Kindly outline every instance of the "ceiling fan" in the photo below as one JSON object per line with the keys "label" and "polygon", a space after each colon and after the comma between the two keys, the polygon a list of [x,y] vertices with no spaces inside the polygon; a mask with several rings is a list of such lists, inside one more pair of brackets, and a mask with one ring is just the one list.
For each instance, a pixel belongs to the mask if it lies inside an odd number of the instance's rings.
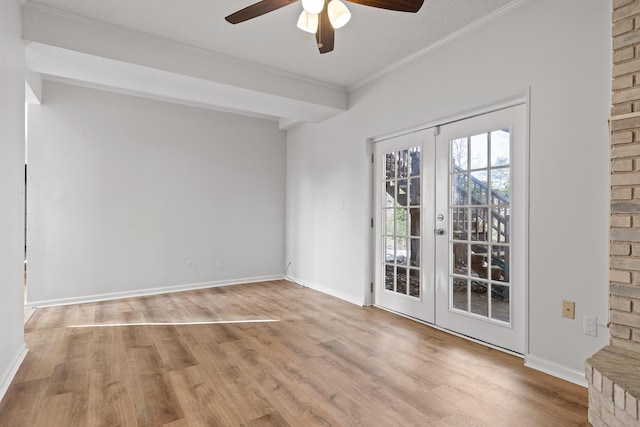
{"label": "ceiling fan", "polygon": [[[339,0],[301,0],[303,10],[298,20],[297,27],[316,36],[317,45],[321,54],[334,51],[334,30],[343,26],[349,21],[351,14],[345,5]],[[249,20],[281,8],[297,1],[298,0],[262,0],[230,15],[225,18],[229,23],[235,24]],[[415,13],[419,11],[425,0],[346,0],[353,3],[390,10]]]}

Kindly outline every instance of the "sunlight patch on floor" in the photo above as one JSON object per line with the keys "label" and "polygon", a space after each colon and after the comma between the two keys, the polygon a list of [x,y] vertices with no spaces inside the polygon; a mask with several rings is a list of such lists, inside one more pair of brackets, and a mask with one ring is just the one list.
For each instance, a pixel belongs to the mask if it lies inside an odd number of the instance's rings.
{"label": "sunlight patch on floor", "polygon": [[125,323],[103,324],[75,325],[66,326],[69,328],[83,328],[106,327],[142,326],[170,326],[193,325],[204,325],[227,324],[263,323],[277,322],[280,320],[264,319],[249,319],[245,320],[214,321],[190,322],[145,322]]}

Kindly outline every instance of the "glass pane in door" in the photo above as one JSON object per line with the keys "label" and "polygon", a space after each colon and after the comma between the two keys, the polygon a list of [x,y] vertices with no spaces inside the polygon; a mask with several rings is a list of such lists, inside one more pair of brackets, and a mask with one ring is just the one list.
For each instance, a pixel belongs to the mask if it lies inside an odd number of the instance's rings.
{"label": "glass pane in door", "polygon": [[511,268],[510,251],[511,172],[510,161],[510,130],[498,129],[461,138],[452,139],[449,144],[450,168],[449,220],[451,232],[449,247],[451,263],[449,270],[449,308],[488,321],[510,323],[510,286],[509,273]]}
{"label": "glass pane in door", "polygon": [[414,298],[421,298],[420,266],[421,246],[421,180],[421,147],[414,147],[385,154],[385,168],[384,175],[385,200],[383,208],[384,230],[383,242],[385,246],[384,269],[385,273],[384,290]]}

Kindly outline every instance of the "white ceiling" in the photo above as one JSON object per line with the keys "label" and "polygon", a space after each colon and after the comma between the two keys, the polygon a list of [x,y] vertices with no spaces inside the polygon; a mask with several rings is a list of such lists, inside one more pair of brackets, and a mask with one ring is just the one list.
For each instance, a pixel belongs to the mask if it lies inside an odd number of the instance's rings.
{"label": "white ceiling", "polygon": [[322,55],[316,50],[314,37],[307,38],[295,25],[301,9],[299,1],[255,19],[234,25],[225,22],[224,17],[255,2],[253,0],[27,0],[25,8],[43,9],[91,19],[213,52],[233,60],[239,59],[256,67],[279,70],[294,78],[309,79],[345,92],[384,69],[397,63],[502,9],[511,3],[521,3],[517,0],[426,0],[417,14],[388,11],[347,2],[353,18],[346,26],[336,31],[335,51]]}

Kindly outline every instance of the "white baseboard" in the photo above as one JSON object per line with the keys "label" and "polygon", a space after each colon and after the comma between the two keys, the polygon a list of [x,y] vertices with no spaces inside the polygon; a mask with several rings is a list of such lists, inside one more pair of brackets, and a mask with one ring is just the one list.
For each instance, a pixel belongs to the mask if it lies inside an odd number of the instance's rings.
{"label": "white baseboard", "polygon": [[340,299],[353,304],[357,305],[361,307],[365,305],[364,298],[355,298],[352,296],[321,285],[294,277],[289,276],[284,278],[300,285],[320,292]]}
{"label": "white baseboard", "polygon": [[28,352],[28,350],[24,342],[21,347],[5,371],[0,378],[0,401],[2,400],[17,372]]}
{"label": "white baseboard", "polygon": [[571,382],[584,387],[588,387],[584,371],[578,371],[545,359],[531,355],[525,355],[525,366]]}
{"label": "white baseboard", "polygon": [[433,328],[440,330],[487,347],[510,354],[517,357],[524,358],[524,365],[528,367],[587,388],[587,383],[584,372],[574,370],[565,366],[547,360],[533,355],[522,355],[500,347],[469,337],[424,321],[375,305],[377,307],[381,309],[421,323]]}
{"label": "white baseboard", "polygon": [[203,282],[162,287],[111,293],[107,293],[85,296],[35,301],[30,301],[25,304],[25,308],[40,308],[44,307],[68,305],[135,297],[193,290],[216,287],[236,285],[284,279],[284,275],[272,275],[270,276],[261,276],[219,281]]}

